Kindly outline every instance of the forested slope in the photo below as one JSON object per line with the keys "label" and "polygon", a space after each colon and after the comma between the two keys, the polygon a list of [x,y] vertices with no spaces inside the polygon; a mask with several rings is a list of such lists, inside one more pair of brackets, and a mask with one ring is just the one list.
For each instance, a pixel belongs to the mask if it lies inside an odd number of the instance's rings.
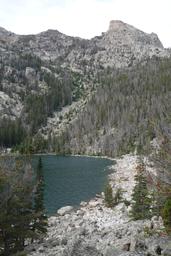
{"label": "forested slope", "polygon": [[159,138],[161,133],[170,133],[171,109],[171,59],[166,59],[155,58],[141,63],[132,68],[118,71],[114,71],[109,69],[99,75],[99,83],[101,84],[97,91],[93,95],[83,111],[79,115],[79,117],[68,125],[68,129],[56,138],[54,149],[59,152],[78,154],[93,154],[113,156],[130,152],[137,150],[140,151],[149,149],[150,143],[155,137]]}
{"label": "forested slope", "polygon": [[[132,26],[121,21],[111,21],[107,31],[89,40],[68,36],[56,30],[50,30],[34,35],[17,35],[0,27],[0,148],[12,147],[23,144],[16,149],[26,153],[31,152],[54,151],[58,153],[88,153],[114,155],[120,152],[133,150],[137,142],[139,150],[148,136],[149,141],[154,135],[150,116],[158,119],[156,112],[160,115],[159,119],[162,120],[161,109],[169,96],[167,83],[169,78],[167,73],[168,67],[165,63],[162,71],[159,63],[165,58],[170,57],[170,51],[164,48],[157,35],[153,33],[149,34],[143,32]],[[145,137],[144,130],[148,130],[149,135]],[[162,82],[167,89],[163,92]],[[162,60],[155,60],[155,56]]]}
{"label": "forested slope", "polygon": [[60,111],[64,106],[69,105],[78,100],[86,93],[83,87],[83,76],[66,68],[64,69],[60,67],[55,67],[51,64],[44,62],[38,57],[32,54],[15,54],[4,56],[0,61],[0,105],[1,103],[0,112],[1,113],[0,120],[0,146],[9,147],[16,145],[23,141],[25,137],[34,135],[42,125],[45,125],[48,117],[52,116],[54,111]]}

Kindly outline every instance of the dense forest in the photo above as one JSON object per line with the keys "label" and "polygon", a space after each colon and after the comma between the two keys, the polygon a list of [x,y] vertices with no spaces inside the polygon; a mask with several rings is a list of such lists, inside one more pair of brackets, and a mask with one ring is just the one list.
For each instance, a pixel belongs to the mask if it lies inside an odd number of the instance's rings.
{"label": "dense forest", "polygon": [[[24,85],[27,90],[21,92],[21,97],[24,105],[21,116],[14,120],[6,118],[1,119],[0,126],[0,143],[1,147],[14,147],[22,153],[29,153],[53,151],[59,154],[89,154],[113,156],[119,155],[130,152],[138,152],[149,151],[151,146],[151,142],[156,138],[160,139],[161,134],[170,133],[171,105],[170,97],[171,95],[171,58],[162,59],[154,57],[139,64],[133,67],[117,70],[109,68],[96,74],[94,78],[94,84],[96,84],[96,90],[92,91],[91,96],[85,106],[78,112],[77,116],[73,119],[68,115],[68,123],[63,130],[56,133],[50,133],[44,137],[44,135],[36,132],[46,123],[48,117],[53,116],[54,111],[61,111],[62,107],[68,105],[77,100],[85,95],[85,90],[83,87],[83,77],[79,74],[60,69],[54,70],[55,74],[50,71],[51,65],[48,72],[41,68],[42,62],[38,57],[34,58],[26,55],[12,61],[12,65],[18,73],[13,73],[9,79],[13,79],[19,75],[25,79]],[[29,93],[27,92],[32,88],[26,88],[31,84],[26,82],[25,67],[29,66],[36,69],[35,77],[32,85],[35,89]],[[40,85],[40,81],[44,84],[43,90]]]}
{"label": "dense forest", "polygon": [[160,140],[162,136],[171,132],[170,128],[171,114],[171,59],[164,59],[154,58],[144,62],[132,68],[118,71],[108,69],[104,72],[98,75],[98,80],[100,85],[96,92],[94,93],[82,112],[79,114],[77,119],[70,123],[65,131],[57,136],[54,145],[54,149],[57,153],[90,154],[96,154],[101,155],[114,156],[136,151],[140,153],[144,151],[148,152],[152,141],[156,138]]}

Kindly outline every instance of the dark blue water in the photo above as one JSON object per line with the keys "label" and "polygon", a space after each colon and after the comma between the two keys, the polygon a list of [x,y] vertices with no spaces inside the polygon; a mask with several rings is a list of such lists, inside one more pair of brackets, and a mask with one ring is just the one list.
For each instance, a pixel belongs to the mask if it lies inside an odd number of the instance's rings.
{"label": "dark blue water", "polygon": [[[41,156],[43,165],[43,170],[45,182],[45,189],[44,193],[45,207],[48,214],[55,214],[58,208],[68,205],[78,206],[81,201],[85,201],[90,199],[103,190],[109,171],[108,167],[114,163],[110,160],[98,158],[84,157],[70,157],[72,156],[65,157],[59,156],[45,155]],[[34,159],[34,167],[38,159],[37,155]]]}

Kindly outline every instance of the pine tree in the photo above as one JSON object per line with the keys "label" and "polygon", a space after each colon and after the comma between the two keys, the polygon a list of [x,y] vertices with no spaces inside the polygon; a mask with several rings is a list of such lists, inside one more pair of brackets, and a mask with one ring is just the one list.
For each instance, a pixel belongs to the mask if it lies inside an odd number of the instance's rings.
{"label": "pine tree", "polygon": [[32,225],[34,217],[34,213],[32,205],[33,199],[33,187],[31,166],[24,160],[16,160],[8,158],[0,161],[0,210],[0,254],[8,256],[16,252],[24,249],[25,241],[27,239],[32,239],[35,235],[32,228]]}
{"label": "pine tree", "polygon": [[[34,177],[31,166],[30,162],[24,159],[20,160],[9,157],[5,159],[0,159],[0,255],[8,256],[23,250],[25,245],[25,241],[27,240],[27,243],[35,239],[39,238],[40,234],[45,233],[47,225],[47,218],[44,214],[43,197],[43,188],[44,184],[42,172],[42,167],[41,158],[39,161],[37,173],[37,177],[38,181],[36,185],[36,192],[34,195]],[[34,199],[35,203],[33,205]]]}
{"label": "pine tree", "polygon": [[144,175],[144,168],[143,164],[141,164],[136,168],[139,169],[139,172],[135,177],[136,184],[133,191],[132,197],[133,201],[132,205],[131,216],[133,220],[146,219],[150,218],[152,214],[151,211],[152,200],[149,196],[149,194],[147,186],[147,181]]}
{"label": "pine tree", "polygon": [[165,203],[162,211],[162,215],[164,223],[164,225],[168,234],[171,234],[171,198],[168,198]]}
{"label": "pine tree", "polygon": [[40,233],[46,233],[47,231],[47,227],[48,223],[47,220],[47,216],[45,215],[44,200],[44,185],[45,187],[43,172],[43,166],[41,157],[39,157],[37,168],[37,175],[36,179],[37,183],[35,195],[34,200],[34,207],[36,218],[34,224],[34,229],[38,231]]}
{"label": "pine tree", "polygon": [[105,192],[104,190],[105,198],[105,202],[107,207],[112,208],[114,205],[114,200],[112,190],[112,188],[109,182],[108,182],[105,187]]}
{"label": "pine tree", "polygon": [[113,201],[114,201],[114,206],[115,206],[121,202],[122,198],[122,192],[123,192],[121,188],[118,188],[116,191]]}

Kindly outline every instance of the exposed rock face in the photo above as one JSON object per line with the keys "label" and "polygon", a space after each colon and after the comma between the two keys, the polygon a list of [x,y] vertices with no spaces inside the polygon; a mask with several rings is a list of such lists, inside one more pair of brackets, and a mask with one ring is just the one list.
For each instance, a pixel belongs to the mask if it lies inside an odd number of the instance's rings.
{"label": "exposed rock face", "polygon": [[132,43],[136,43],[135,42],[146,45],[150,45],[154,47],[163,48],[164,48],[158,37],[155,33],[148,34],[141,31],[132,26],[125,23],[121,21],[114,20],[110,22],[110,24],[108,32],[114,34],[115,32],[116,37],[121,40],[126,39],[128,39],[124,42],[129,45],[131,42],[132,40]]}
{"label": "exposed rock face", "polygon": [[102,37],[99,41],[97,39],[97,43],[102,47],[104,47],[105,51],[101,53],[97,54],[101,63],[106,66],[112,66],[121,67],[130,66],[136,63],[144,58],[152,57],[154,55],[163,56],[168,55],[164,49],[162,44],[158,38],[156,34],[152,33],[153,34],[148,34],[141,31],[121,21],[111,21],[110,23],[109,30],[105,33],[104,33]]}
{"label": "exposed rock face", "polygon": [[[54,69],[61,67],[66,68],[84,75],[86,82],[82,85],[87,89],[92,87],[92,80],[97,72],[102,69],[109,66],[118,68],[131,66],[144,59],[154,56],[158,56],[162,57],[170,55],[170,51],[164,49],[157,35],[145,33],[121,21],[111,21],[108,31],[100,36],[95,37],[90,40],[87,40],[75,37],[71,37],[63,34],[56,30],[50,30],[34,35],[16,35],[0,27],[0,51],[1,61],[0,65],[1,79],[1,90],[8,94],[8,96],[15,102],[12,105],[9,100],[8,109],[3,105],[0,101],[1,111],[5,113],[10,109],[16,109],[12,112],[17,112],[19,117],[21,115],[24,105],[23,95],[27,94],[26,90],[40,94],[40,88],[48,86],[41,83],[41,75],[36,69],[35,67],[25,67],[25,73],[21,73],[21,67],[14,65],[13,59],[20,58],[21,54],[29,54],[38,56],[43,62],[44,71],[47,72],[49,63],[53,67],[49,72],[55,73]],[[27,89],[24,83],[27,82]],[[21,108],[14,107],[19,105]],[[30,68],[35,69],[31,71]]]}
{"label": "exposed rock face", "polygon": [[0,28],[0,45],[4,43],[5,45],[6,42],[9,43],[12,41],[14,41],[14,40],[16,37],[17,36],[13,33],[9,31],[8,31],[5,29],[1,27]]}
{"label": "exposed rock face", "polygon": [[1,91],[0,92],[0,113],[2,118],[2,116],[4,117],[12,119],[10,120],[17,118],[15,117],[19,117],[21,112],[22,106],[21,102],[18,99],[18,98],[17,94],[13,95],[14,96],[13,98],[9,97],[9,95]]}
{"label": "exposed rock face", "polygon": [[56,63],[60,63],[64,66],[69,66],[75,70],[81,70],[86,67],[88,70],[93,66],[99,69],[99,66],[109,66],[122,67],[131,65],[144,58],[151,57],[154,55],[163,56],[167,56],[168,52],[163,47],[156,34],[147,34],[121,21],[111,21],[108,31],[100,36],[89,40],[67,36],[56,30],[48,30],[37,35],[17,36],[17,39],[12,46],[18,49],[22,49],[34,54],[45,60],[55,61]]}

